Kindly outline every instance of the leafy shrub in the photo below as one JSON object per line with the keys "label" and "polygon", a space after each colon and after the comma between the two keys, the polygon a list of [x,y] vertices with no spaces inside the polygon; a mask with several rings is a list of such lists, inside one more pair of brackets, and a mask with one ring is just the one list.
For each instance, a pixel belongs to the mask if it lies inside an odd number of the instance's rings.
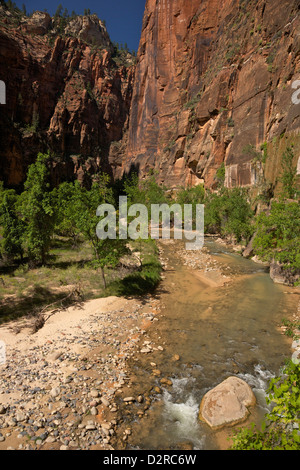
{"label": "leafy shrub", "polygon": [[166,195],[166,189],[158,184],[156,180],[156,175],[153,173],[149,173],[147,177],[144,180],[140,181],[137,174],[133,173],[130,177],[126,178],[124,185],[124,191],[128,198],[128,204],[144,204],[147,208],[150,215],[151,204],[163,204],[168,202],[168,199]]}
{"label": "leafy shrub", "polygon": [[190,204],[194,205],[198,204],[202,204],[204,203],[205,195],[205,190],[203,186],[202,185],[198,185],[198,186],[191,187],[186,189],[182,188],[178,193],[176,198],[176,202],[181,205],[186,204]]}
{"label": "leafy shrub", "polygon": [[224,236],[234,236],[239,243],[242,239],[247,241],[250,239],[253,233],[253,229],[252,220],[254,216],[250,203],[248,199],[248,194],[246,190],[242,188],[232,188],[234,189],[223,188],[220,193],[208,193],[205,200],[205,232],[210,233],[218,233]]}
{"label": "leafy shrub", "polygon": [[55,210],[49,180],[49,172],[47,166],[49,155],[40,153],[37,158],[36,162],[29,166],[26,180],[24,184],[24,191],[20,196],[20,200],[19,209],[21,214],[21,218],[25,226],[23,242],[26,247],[29,258],[34,263],[40,263],[44,264],[50,248],[50,243],[54,228],[54,218]]}
{"label": "leafy shrub", "polygon": [[17,211],[18,197],[14,190],[4,190],[2,193],[0,203],[0,221],[2,229],[2,236],[1,245],[2,251],[6,258],[13,260],[17,256],[23,257],[22,237],[24,228],[24,226],[18,215]]}
{"label": "leafy shrub", "polygon": [[297,196],[299,196],[299,192],[296,187],[296,183],[297,173],[296,167],[294,164],[294,155],[293,146],[286,149],[282,156],[281,165],[282,172],[281,173],[280,180],[283,186],[283,196],[288,198],[293,199]]}
{"label": "leafy shrub", "polygon": [[279,202],[273,202],[269,214],[261,213],[258,217],[256,223],[256,235],[253,244],[254,250],[261,260],[270,262],[274,260],[286,266],[295,270],[300,270],[300,207],[298,202],[291,202],[281,201]]}
{"label": "leafy shrub", "polygon": [[300,390],[299,386],[300,380],[300,365],[290,361],[285,367],[282,375],[271,380],[267,393],[266,403],[272,406],[272,410],[267,414],[263,423],[260,429],[255,429],[255,426],[241,430],[236,434],[233,440],[232,450],[300,450],[300,440],[299,427],[300,421],[299,417],[300,395]]}

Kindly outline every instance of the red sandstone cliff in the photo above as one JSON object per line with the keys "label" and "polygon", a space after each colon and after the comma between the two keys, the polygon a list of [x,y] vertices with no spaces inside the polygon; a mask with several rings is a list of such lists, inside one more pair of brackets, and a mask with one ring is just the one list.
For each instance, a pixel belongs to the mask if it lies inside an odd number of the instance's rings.
{"label": "red sandstone cliff", "polygon": [[[112,157],[117,177],[134,165],[143,177],[150,169],[157,169],[159,180],[170,187],[180,185],[205,183],[208,187],[214,187],[216,171],[224,161],[226,172],[226,182],[227,186],[256,184],[260,176],[259,158],[261,144],[274,142],[275,138],[283,137],[295,144],[300,153],[299,131],[300,123],[300,106],[292,103],[292,82],[300,77],[300,43],[299,0],[147,0],[136,69],[126,156],[116,162]],[[278,162],[274,156],[267,161],[265,170],[270,180],[275,180]]]}
{"label": "red sandstone cliff", "polygon": [[30,18],[19,18],[0,7],[0,79],[5,82],[7,89],[6,105],[0,105],[0,178],[9,186],[18,186],[24,181],[28,165],[34,161],[38,152],[49,152],[54,156],[53,169],[53,179],[58,181],[75,177],[84,181],[89,180],[89,176],[99,170],[111,171],[108,162],[109,149],[112,143],[121,139],[127,127],[129,111],[131,101],[134,66],[130,64],[130,56],[126,65],[118,65],[112,58],[113,47],[103,23],[93,15],[86,17],[78,17],[68,23],[62,33],[56,30],[53,21],[47,13],[37,12]]}
{"label": "red sandstone cliff", "polygon": [[274,185],[280,168],[280,156],[287,144],[294,143],[296,159],[300,153],[300,105],[292,103],[292,84],[300,78],[300,55],[299,0],[147,0],[136,67],[130,61],[121,65],[112,58],[112,45],[102,22],[96,17],[75,17],[62,31],[48,14],[37,12],[30,18],[16,18],[0,9],[0,77],[7,85],[7,104],[0,106],[0,179],[10,186],[17,186],[24,181],[27,168],[39,151],[49,151],[54,155],[53,176],[56,181],[75,177],[88,182],[94,171],[103,170],[119,178],[133,166],[144,176],[151,168],[157,170],[159,181],[170,187],[203,183],[208,187],[216,186],[216,172],[224,162],[226,173],[226,185],[258,185],[264,175],[264,181]]}

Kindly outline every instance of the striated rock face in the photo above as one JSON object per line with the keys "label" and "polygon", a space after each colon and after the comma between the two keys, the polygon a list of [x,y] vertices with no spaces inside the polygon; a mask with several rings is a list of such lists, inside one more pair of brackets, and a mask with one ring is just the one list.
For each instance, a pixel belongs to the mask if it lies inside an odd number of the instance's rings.
{"label": "striated rock face", "polygon": [[56,157],[53,168],[54,179],[75,177],[85,181],[90,179],[90,174],[100,169],[112,174],[116,180],[135,167],[143,178],[152,169],[157,170],[158,180],[170,188],[204,183],[206,187],[215,188],[218,183],[217,172],[224,163],[226,186],[258,186],[267,183],[273,192],[281,167],[281,156],[287,145],[294,145],[296,167],[300,151],[300,8],[298,0],[147,0],[136,67],[129,56],[123,64],[112,58],[113,48],[104,24],[94,15],[73,18],[63,25],[43,12],[35,12],[31,18],[16,18],[0,6],[0,77],[7,85],[7,104],[0,107],[0,173],[9,186],[17,186],[24,181],[27,168],[39,151],[49,151]]}
{"label": "striated rock face", "polygon": [[91,15],[89,16],[78,16],[72,20],[70,22],[65,29],[65,33],[71,35],[94,45],[100,46],[112,52],[113,48],[110,38],[104,25],[102,21],[95,15]]}
{"label": "striated rock face", "polygon": [[0,15],[0,79],[6,83],[6,105],[0,106],[0,176],[8,186],[17,187],[22,184],[25,178],[28,165],[34,161],[38,153],[49,151],[53,158],[53,178],[55,183],[65,179],[78,178],[88,184],[93,173],[100,170],[110,173],[111,168],[108,162],[110,146],[121,139],[128,126],[128,120],[133,84],[134,68],[132,64],[117,65],[111,54],[112,46],[105,28],[102,23],[93,16],[80,18],[70,22],[63,36],[48,29],[50,15],[36,12],[31,19],[23,18],[20,22],[6,14],[1,10]]}
{"label": "striated rock face", "polygon": [[[205,183],[209,188],[216,185],[216,171],[225,163],[227,186],[258,184],[262,171],[259,161],[262,154],[261,145],[283,135],[298,135],[300,124],[300,106],[292,102],[293,84],[300,76],[300,46],[299,2],[295,0],[188,0],[147,0],[139,49],[131,111],[126,157],[115,162],[115,174],[119,176],[134,166],[144,175],[151,169],[157,170],[159,180],[170,187],[181,185]],[[271,176],[275,180],[276,172]]]}
{"label": "striated rock face", "polygon": [[24,18],[21,23],[22,29],[24,31],[33,34],[37,34],[39,35],[46,34],[51,23],[51,18],[49,14],[45,12],[35,11],[30,18]]}

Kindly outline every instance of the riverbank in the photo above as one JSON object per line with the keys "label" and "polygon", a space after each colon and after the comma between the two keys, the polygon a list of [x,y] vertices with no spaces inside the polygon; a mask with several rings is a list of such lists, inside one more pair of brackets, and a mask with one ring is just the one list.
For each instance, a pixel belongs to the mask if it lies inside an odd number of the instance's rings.
{"label": "riverbank", "polygon": [[0,339],[6,343],[6,363],[0,367],[0,450],[9,449],[113,449],[111,442],[123,418],[119,415],[115,397],[123,391],[127,395],[128,374],[127,361],[155,317],[156,311],[156,301],[150,296],[146,296],[141,300],[112,297],[93,300],[54,313],[36,334],[21,320],[9,323],[0,327]]}
{"label": "riverbank", "polygon": [[[235,276],[231,268],[204,249],[196,252],[190,252],[175,246],[173,241],[160,241],[159,245],[161,262],[164,269],[161,283],[154,294],[145,296],[139,299],[114,297],[93,300],[57,312],[48,318],[43,327],[34,334],[22,320],[0,326],[0,339],[6,342],[7,356],[6,364],[0,367],[0,449],[61,449],[122,450],[136,447],[137,435],[147,440],[149,430],[162,410],[165,400],[175,414],[181,412],[179,422],[187,417],[197,415],[198,402],[183,402],[181,409],[168,395],[180,388],[185,379],[178,378],[183,370],[192,374],[202,365],[194,363],[193,354],[184,356],[179,349],[190,339],[182,327],[177,327],[175,316],[172,328],[165,316],[167,298],[171,305],[186,294],[175,281],[180,279],[188,285],[193,278],[198,278],[192,294],[196,296],[195,305],[203,296],[210,302],[197,321],[215,330],[217,341],[222,341],[222,334],[216,321],[220,313],[215,314],[213,300],[230,297],[229,290],[241,276]],[[286,311],[282,314],[291,319],[295,313],[295,289],[282,287],[286,293]],[[187,419],[187,428],[177,449],[192,449],[195,444],[187,437],[194,432]],[[175,248],[179,266],[183,265],[191,277],[185,281],[172,265],[170,255]],[[235,357],[230,357],[228,365],[232,373],[240,373],[240,368]],[[218,436],[220,449],[226,448],[228,433],[223,431]],[[203,339],[199,338],[199,346],[205,355],[210,346],[203,344]],[[177,340],[175,348],[169,337],[175,333]],[[285,330],[278,324],[276,328],[282,336]],[[155,429],[159,438],[161,430]],[[193,420],[194,429],[199,425]],[[291,343],[291,339],[285,338],[286,342]],[[165,248],[169,249],[167,257]]]}
{"label": "riverbank", "polygon": [[[129,422],[133,424],[130,435],[125,443],[119,442],[119,448],[132,449],[189,449],[206,448],[223,450],[230,446],[230,437],[234,428],[227,428],[214,433],[208,429],[203,430],[197,419],[201,399],[205,391],[213,387],[229,374],[244,377],[259,396],[259,407],[252,410],[249,418],[240,426],[249,426],[253,421],[259,422],[265,411],[264,392],[272,375],[268,369],[268,365],[276,371],[292,353],[291,347],[292,339],[286,336],[278,315],[273,309],[273,303],[285,306],[282,310],[282,315],[291,318],[295,315],[299,290],[283,286],[275,287],[262,265],[246,260],[238,254],[216,256],[205,249],[193,253],[180,248],[177,243],[170,240],[160,242],[162,261],[165,271],[162,282],[157,291],[160,304],[158,319],[146,333],[147,341],[154,346],[159,341],[164,349],[160,354],[150,348],[147,354],[135,354],[129,361],[132,397],[136,400],[124,406]],[[260,319],[260,311],[249,305],[251,292],[264,317],[269,294],[271,306],[268,316]],[[234,306],[228,321],[225,315],[228,304]],[[248,292],[243,288],[252,282],[253,276],[256,280]],[[225,263],[231,258],[236,265],[236,269]],[[139,395],[143,399],[145,409],[136,399]],[[251,309],[242,322],[244,306],[246,310]],[[273,299],[273,289],[277,298]]]}
{"label": "riverbank", "polygon": [[[0,367],[0,449],[47,449],[114,449],[113,443],[122,448],[126,447],[127,438],[130,434],[130,405],[138,405],[138,417],[146,416],[154,395],[162,391],[157,387],[150,387],[136,392],[136,377],[128,375],[127,361],[136,361],[138,357],[149,358],[149,353],[161,355],[164,350],[162,344],[149,339],[147,333],[148,328],[155,329],[160,300],[148,295],[139,300],[114,297],[96,299],[47,314],[48,319],[41,328],[35,331],[35,323],[22,319],[2,325],[0,329],[0,339],[6,344],[6,363]],[[211,258],[203,252],[200,258],[207,274]],[[206,280],[209,284],[214,283],[211,270]],[[161,375],[152,360],[154,376]],[[166,379],[161,383],[170,386],[171,382]],[[161,259],[163,266],[167,269],[166,261]]]}

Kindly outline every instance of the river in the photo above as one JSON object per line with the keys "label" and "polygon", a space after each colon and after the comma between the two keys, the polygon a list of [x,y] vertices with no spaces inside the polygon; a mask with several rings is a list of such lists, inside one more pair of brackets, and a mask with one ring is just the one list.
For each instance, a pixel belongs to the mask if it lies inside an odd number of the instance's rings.
{"label": "river", "polygon": [[[293,295],[292,289],[273,283],[265,267],[246,259],[209,239],[205,244],[208,254],[221,272],[225,273],[227,282],[214,285],[204,282],[195,269],[185,265],[181,256],[183,246],[180,241],[160,244],[162,257],[166,262],[164,277],[156,294],[160,300],[161,308],[159,319],[148,332],[152,344],[163,344],[163,351],[157,350],[151,355],[142,355],[131,364],[132,374],[141,391],[142,384],[147,384],[149,389],[155,385],[159,387],[161,392],[152,397],[151,405],[144,418],[137,418],[131,424],[132,432],[127,445],[129,449],[161,450],[176,449],[201,449],[205,450],[224,449],[228,447],[231,429],[214,432],[198,420],[199,406],[204,394],[229,376],[234,375],[243,379],[252,387],[257,399],[257,405],[246,422],[260,422],[267,410],[265,394],[270,379],[278,374],[286,359],[291,357],[290,342],[280,329],[282,319],[287,316],[291,308],[297,310],[298,295]],[[160,384],[161,377],[166,377],[172,381],[172,386]],[[153,369],[160,371],[153,375]]]}

